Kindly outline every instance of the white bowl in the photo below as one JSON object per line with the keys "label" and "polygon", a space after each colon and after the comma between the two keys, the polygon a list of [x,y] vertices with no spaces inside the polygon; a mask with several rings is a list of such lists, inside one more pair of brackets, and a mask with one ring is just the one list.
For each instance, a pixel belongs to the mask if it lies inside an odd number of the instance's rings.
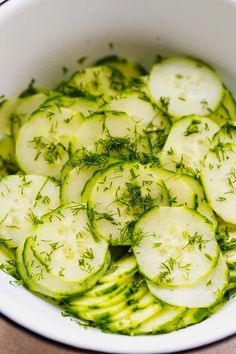
{"label": "white bowl", "polygon": [[[94,59],[114,52],[134,59],[148,66],[152,62],[155,55],[173,53],[194,56],[202,59],[213,65],[219,72],[225,83],[236,93],[236,48],[235,44],[236,22],[236,10],[234,2],[214,0],[71,0],[12,0],[5,3],[0,9],[0,92],[10,96],[19,93],[29,82],[32,78],[36,78],[38,83],[44,85],[55,85],[62,77],[62,66],[69,66],[72,70],[78,67],[77,60],[82,56],[88,56],[87,65]],[[23,326],[48,338],[77,347],[115,353],[166,353],[188,349],[215,341],[236,333],[236,297],[212,317],[201,323],[179,331],[164,335],[134,337],[106,334],[94,329],[85,329],[69,319],[61,316],[61,311],[20,287],[14,287],[9,282],[12,278],[1,272],[0,277],[0,309],[2,313]],[[113,43],[114,49],[108,44]]]}

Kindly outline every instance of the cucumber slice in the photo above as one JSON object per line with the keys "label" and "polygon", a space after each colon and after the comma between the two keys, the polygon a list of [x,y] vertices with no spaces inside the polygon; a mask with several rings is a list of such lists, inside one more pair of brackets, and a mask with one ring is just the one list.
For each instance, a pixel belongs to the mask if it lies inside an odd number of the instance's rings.
{"label": "cucumber slice", "polygon": [[15,159],[15,146],[13,138],[10,136],[4,135],[0,136],[0,176],[2,177],[7,176],[7,175],[16,173],[18,170]]}
{"label": "cucumber slice", "polygon": [[41,104],[45,102],[48,98],[48,97],[49,96],[44,93],[36,93],[36,94],[22,98],[19,98],[16,106],[10,118],[11,123],[12,135],[16,138],[18,132],[21,127],[29,118],[34,111],[39,108]]}
{"label": "cucumber slice", "polygon": [[58,95],[50,99],[49,99],[44,103],[43,108],[49,108],[49,110],[53,103],[54,104],[60,107],[70,109],[73,114],[77,114],[79,113],[85,118],[86,118],[98,110],[98,104],[96,100],[96,99],[84,97],[75,97],[77,98],[62,95],[58,94]]}
{"label": "cucumber slice", "polygon": [[194,114],[204,116],[209,115],[211,112],[216,110],[221,103],[224,95],[224,89],[220,80],[215,71],[201,61],[188,58],[175,57],[177,58],[167,58],[154,65],[151,71],[148,84],[151,95],[156,100],[159,105],[166,109],[166,110],[171,116],[180,117]]}
{"label": "cucumber slice", "polygon": [[158,286],[148,281],[148,286],[151,293],[159,299],[169,304],[176,306],[185,306],[190,308],[201,307],[209,307],[214,305],[222,299],[227,289],[228,283],[228,269],[224,259],[222,255],[220,254],[218,262],[216,266],[210,274],[196,284],[190,287],[171,288]]}
{"label": "cucumber slice", "polygon": [[[132,334],[132,330],[139,326],[142,323],[159,312],[160,312],[162,307],[161,303],[157,303],[153,302],[154,303],[147,303],[147,306],[143,308],[139,309],[140,308],[133,308],[131,311],[130,315],[119,320],[107,324],[106,329],[108,329],[112,332],[117,332],[127,334]],[[151,297],[149,293],[146,297],[146,299],[149,295],[151,300]]]}
{"label": "cucumber slice", "polygon": [[51,178],[37,175],[27,175],[21,176],[17,175],[13,175],[4,178],[0,182],[0,194],[1,198],[0,209],[0,231],[1,237],[8,247],[17,247],[22,240],[31,232],[33,225],[40,223],[40,219],[42,215],[59,206],[60,202],[60,188],[57,183],[53,180]]}
{"label": "cucumber slice", "polygon": [[185,176],[185,182],[192,188],[195,193],[197,197],[197,205],[196,210],[210,221],[211,221],[214,226],[216,230],[218,225],[216,218],[212,209],[207,202],[204,195],[202,186],[201,185],[197,179],[191,176]]}
{"label": "cucumber slice", "polygon": [[100,66],[92,67],[80,70],[73,74],[71,78],[65,83],[61,86],[60,90],[66,94],[70,96],[77,97],[82,96],[102,98],[103,101],[108,100],[113,96],[115,96],[124,90],[125,86],[125,82],[123,74],[117,69],[110,66],[104,65]]}
{"label": "cucumber slice", "polygon": [[63,181],[61,189],[61,198],[63,203],[79,203],[82,201],[81,198],[81,194],[86,183],[93,175],[95,171],[96,173],[97,168],[95,167],[89,166],[91,167],[77,167],[70,171]]}
{"label": "cucumber slice", "polygon": [[155,131],[167,135],[170,128],[170,124],[168,116],[161,111],[158,107],[151,102],[147,95],[139,91],[133,91],[128,93],[124,93],[119,97],[117,97],[112,101],[108,105],[111,110],[119,111],[127,113],[130,116],[136,121],[145,129],[147,133]]}
{"label": "cucumber slice", "polygon": [[[134,282],[130,284],[129,290],[129,294],[124,300],[113,306],[90,310],[83,312],[83,310],[78,312],[79,316],[86,320],[92,321],[96,323],[103,323],[115,321],[122,318],[127,314],[130,314],[135,305],[136,308],[144,308],[148,306],[153,298],[148,292],[148,299],[146,295],[147,293],[147,287],[143,283],[139,283],[135,280]],[[132,302],[132,305],[127,305]]]}
{"label": "cucumber slice", "polygon": [[236,249],[232,250],[234,249],[227,251],[226,250],[223,254],[226,261],[229,266],[236,266]]}
{"label": "cucumber slice", "polygon": [[214,136],[211,143],[211,149],[213,149],[218,145],[222,144],[226,144],[235,143],[236,139],[236,122],[227,122],[226,124],[221,127],[221,128]]}
{"label": "cucumber slice", "polygon": [[197,205],[197,196],[194,190],[189,186],[188,181],[190,177],[185,175],[178,174],[174,172],[158,167],[152,167],[152,171],[157,174],[158,177],[163,180],[168,190],[170,198],[169,202],[171,206],[186,206],[194,210]]}
{"label": "cucumber slice", "polygon": [[235,99],[233,97],[231,92],[227,89],[225,89],[225,92],[223,101],[223,105],[227,110],[230,116],[231,120],[235,121],[236,119],[236,106]]}
{"label": "cucumber slice", "polygon": [[134,272],[128,275],[123,277],[119,279],[115,279],[115,280],[100,284],[98,280],[98,283],[93,288],[86,293],[86,295],[95,297],[100,296],[111,293],[119,288],[124,284],[127,284],[130,280],[131,282],[133,275],[136,273]]}
{"label": "cucumber slice", "polygon": [[134,256],[130,256],[126,255],[119,260],[115,262],[112,262],[110,267],[105,275],[99,279],[98,283],[101,284],[114,281],[119,281],[128,276],[132,275],[137,272],[138,268],[137,262]]}
{"label": "cucumber slice", "polygon": [[183,314],[186,310],[186,308],[181,308],[166,305],[160,312],[158,312],[153,316],[145,321],[138,327],[134,330],[132,334],[136,335],[153,334],[161,333],[166,331],[165,328],[173,323],[173,321],[177,321]]}
{"label": "cucumber slice", "polygon": [[69,150],[72,139],[76,134],[82,122],[82,118],[80,114],[75,115],[69,108],[58,107],[54,104],[49,108],[43,108],[34,113],[29,121],[24,124],[20,130],[16,142],[16,158],[21,169],[27,173],[35,173],[59,178],[61,169],[69,159]]}
{"label": "cucumber slice", "polygon": [[229,283],[233,283],[235,288],[236,286],[236,269],[231,269],[229,272]]}
{"label": "cucumber slice", "polygon": [[217,262],[219,254],[219,248],[215,239],[215,231],[213,225],[197,212],[185,207],[156,207],[144,214],[136,223],[133,234],[133,250],[139,266],[140,272],[151,281],[161,286],[176,287],[191,286],[195,284],[212,272]]}
{"label": "cucumber slice", "polygon": [[138,91],[131,91],[133,92],[123,94],[119,97],[115,99],[109,104],[109,108],[113,110],[125,112],[137,122],[143,130],[143,132],[147,137],[150,150],[154,154],[158,153],[164,144],[170,129],[170,123],[168,117],[156,106],[151,102],[145,93]]}
{"label": "cucumber slice", "polygon": [[16,97],[15,99],[11,99],[2,101],[0,104],[0,130],[1,134],[7,135],[10,136],[12,132],[11,129],[11,116],[16,106],[17,106],[18,100]]}
{"label": "cucumber slice", "polygon": [[[104,295],[100,296],[90,296],[92,290],[88,292],[83,296],[78,298],[72,299],[66,306],[67,308],[72,310],[73,313],[78,313],[82,312],[84,313],[91,310],[100,310],[99,312],[103,310],[107,311],[107,309],[117,305],[126,303],[126,305],[131,302],[130,297],[134,300],[133,295],[138,296],[136,295],[137,289],[138,279],[132,277],[126,278],[126,282],[119,284],[118,288]],[[154,301],[156,299],[153,297]]]}
{"label": "cucumber slice", "polygon": [[40,223],[33,232],[36,236],[34,251],[41,263],[45,265],[53,275],[64,278],[69,281],[80,281],[92,276],[98,272],[102,267],[108,252],[108,247],[106,242],[98,238],[88,226],[87,210],[86,206],[79,204],[70,204],[59,208],[43,217]]}
{"label": "cucumber slice", "polygon": [[236,216],[234,212],[236,205],[235,178],[236,144],[220,144],[217,145],[208,153],[204,162],[205,166],[202,170],[201,175],[201,179],[207,199],[214,211],[226,222],[236,225]]}
{"label": "cucumber slice", "polygon": [[81,199],[82,203],[87,203],[90,197],[90,195],[93,189],[96,182],[102,174],[103,173],[105,169],[101,169],[103,170],[97,170],[93,175],[85,184],[83,189],[81,193]]}
{"label": "cucumber slice", "polygon": [[182,318],[176,323],[176,329],[184,328],[194,324],[198,323],[202,321],[208,317],[210,313],[208,308],[192,308],[190,309],[189,309],[184,313]]}
{"label": "cucumber slice", "polygon": [[160,157],[161,163],[163,167],[171,170],[192,175],[198,175],[203,165],[203,159],[210,147],[210,142],[215,133],[219,130],[219,126],[208,118],[193,116],[183,118],[175,123],[172,127],[169,135],[164,146]]}
{"label": "cucumber slice", "polygon": [[99,154],[95,152],[83,148],[78,150],[72,155],[72,156],[68,162],[66,163],[61,172],[61,177],[62,181],[63,181],[70,171],[76,168],[85,167],[83,168],[96,167],[100,167],[100,169],[104,168],[108,163],[108,156],[105,154]]}
{"label": "cucumber slice", "polygon": [[114,322],[119,323],[117,322],[124,320],[122,319],[130,318],[134,312],[144,309],[148,308],[149,306],[153,305],[154,299],[154,298],[150,293],[145,284],[145,287],[137,290],[137,292],[129,298],[126,302],[126,306],[123,310],[116,314],[111,318],[110,322]]}
{"label": "cucumber slice", "polygon": [[1,159],[7,163],[12,164],[16,163],[15,162],[14,145],[14,141],[12,137],[10,136],[4,135],[0,135],[0,153]]}
{"label": "cucumber slice", "polygon": [[118,313],[123,310],[126,306],[126,302],[125,301],[114,305],[107,308],[106,307],[101,309],[101,308],[93,310],[82,311],[84,309],[72,308],[72,310],[78,316],[83,319],[87,321],[95,322],[100,324],[105,323],[111,320],[112,316]]}
{"label": "cucumber slice", "polygon": [[91,178],[96,171],[101,169],[105,167],[108,163],[108,156],[104,154],[99,154],[95,152],[84,149],[81,149],[76,152],[64,167],[61,174],[63,180],[61,190],[61,198],[64,203],[76,202],[77,203],[81,202],[81,194],[87,181]]}
{"label": "cucumber slice", "polygon": [[129,79],[136,78],[142,75],[146,75],[146,70],[139,64],[135,62],[129,61],[126,59],[122,57],[115,55],[111,55],[113,56],[107,56],[96,61],[95,65],[98,66],[107,65],[117,69],[127,78]]}
{"label": "cucumber slice", "polygon": [[133,223],[143,212],[156,205],[168,205],[169,197],[165,186],[161,180],[157,178],[148,166],[144,166],[138,163],[115,163],[100,173],[92,189],[88,199],[89,208],[91,209],[91,221],[96,233],[107,240],[110,244],[117,245],[127,245],[131,244],[130,236]]}
{"label": "cucumber slice", "polygon": [[17,257],[17,269],[23,280],[25,284],[30,290],[50,297],[54,299],[66,299],[69,297],[82,294],[88,290],[93,287],[97,280],[103,273],[106,269],[109,261],[109,257],[105,259],[105,263],[104,264],[97,274],[91,277],[88,276],[86,280],[76,281],[70,281],[64,277],[62,271],[60,276],[56,276],[49,272],[47,267],[39,261],[39,257],[36,257],[34,248],[35,250],[36,244],[35,237],[28,237],[24,244],[19,246],[16,253]]}
{"label": "cucumber slice", "polygon": [[[113,111],[103,111],[94,114],[84,121],[79,130],[73,142],[72,147],[73,151],[83,148],[94,151],[98,153],[105,153],[111,156],[117,156],[120,158],[133,159],[138,149],[142,151],[148,152],[148,142],[146,138],[142,136],[142,131],[135,121],[125,113]],[[120,129],[117,129],[118,125]]]}
{"label": "cucumber slice", "polygon": [[206,201],[205,200],[198,204],[197,211],[205,217],[210,221],[211,221],[213,225],[215,230],[217,229],[218,224],[214,213],[212,209]]}
{"label": "cucumber slice", "polygon": [[127,295],[129,295],[129,289],[127,284],[124,284],[119,286],[116,290],[102,296],[88,296],[86,293],[85,295],[75,299],[72,299],[69,303],[67,308],[70,308],[73,312],[77,311],[82,312],[88,311],[94,309],[102,309],[116,305],[123,301],[127,299]]}
{"label": "cucumber slice", "polygon": [[16,273],[15,258],[15,253],[13,250],[8,248],[2,244],[0,244],[0,269],[11,275],[16,276],[17,271]]}
{"label": "cucumber slice", "polygon": [[221,127],[222,126],[231,120],[228,110],[225,108],[223,104],[216,110],[216,111],[212,113],[209,117],[211,119]]}
{"label": "cucumber slice", "polygon": [[[86,209],[83,205],[73,204],[59,208],[51,213],[46,215],[42,219],[42,223],[34,229],[35,238],[28,238],[23,251],[23,262],[26,269],[27,276],[21,271],[22,277],[30,289],[58,299],[84,292],[93,286],[105,271],[107,267],[107,263],[109,259],[108,248],[106,242],[97,238],[87,226],[88,223]],[[22,257],[20,253],[18,256],[18,263],[22,263]]]}
{"label": "cucumber slice", "polygon": [[130,291],[130,283],[134,281],[133,276],[137,271],[137,262],[133,256],[125,256],[118,261],[114,262],[110,264],[109,268],[103,276],[98,280],[98,284],[95,286],[82,297],[74,299],[70,302],[70,306],[74,307],[87,306],[97,306],[101,304],[105,307],[107,307],[108,301],[110,306],[113,302],[109,303],[114,299],[114,304],[115,304],[117,299],[117,295],[122,295],[122,299],[127,297]]}
{"label": "cucumber slice", "polygon": [[229,266],[236,266],[236,227],[233,225],[227,224],[221,221],[219,224],[218,232],[217,237],[218,243],[220,247],[224,257],[226,261]]}

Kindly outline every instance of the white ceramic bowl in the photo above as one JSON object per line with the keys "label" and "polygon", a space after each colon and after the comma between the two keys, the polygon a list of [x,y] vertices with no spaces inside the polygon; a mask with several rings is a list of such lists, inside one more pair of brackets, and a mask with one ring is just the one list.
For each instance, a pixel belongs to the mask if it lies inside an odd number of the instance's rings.
{"label": "white ceramic bowl", "polygon": [[[207,0],[49,0],[10,0],[0,7],[0,94],[14,95],[27,85],[32,78],[36,78],[38,83],[44,85],[55,85],[62,77],[62,65],[74,69],[78,66],[77,59],[85,54],[89,58],[86,64],[99,57],[114,52],[134,59],[148,66],[156,54],[180,54],[198,57],[208,62],[218,69],[224,82],[236,93],[236,47],[235,43],[236,23],[236,10],[234,1]],[[231,300],[226,306],[206,321],[179,331],[164,335],[132,337],[108,334],[92,329],[85,329],[69,319],[61,316],[59,310],[20,287],[15,287],[10,284],[10,277],[1,272],[0,277],[0,309],[2,313],[23,326],[46,337],[77,347],[113,353],[164,353],[188,349],[215,341],[236,333],[236,298]],[[109,43],[113,43],[114,49],[110,48]]]}

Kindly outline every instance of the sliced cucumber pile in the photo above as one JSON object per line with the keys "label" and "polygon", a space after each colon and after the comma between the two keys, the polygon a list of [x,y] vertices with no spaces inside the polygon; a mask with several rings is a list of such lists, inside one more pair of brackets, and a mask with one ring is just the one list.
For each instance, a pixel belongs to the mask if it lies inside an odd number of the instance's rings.
{"label": "sliced cucumber pile", "polygon": [[70,315],[76,317],[82,325],[94,327],[110,332],[128,335],[138,335],[166,333],[201,322],[222,307],[236,287],[236,219],[234,211],[236,206],[236,107],[233,96],[210,66],[198,60],[179,57],[161,59],[153,65],[149,73],[139,64],[117,56],[110,56],[97,61],[93,66],[78,71],[54,89],[36,88],[32,83],[18,98],[4,99],[0,106],[0,268],[14,277],[34,293],[54,301]]}

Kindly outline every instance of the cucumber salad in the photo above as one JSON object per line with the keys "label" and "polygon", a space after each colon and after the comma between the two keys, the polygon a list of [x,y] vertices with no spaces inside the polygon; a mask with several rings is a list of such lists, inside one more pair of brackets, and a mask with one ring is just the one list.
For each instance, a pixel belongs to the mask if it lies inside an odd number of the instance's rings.
{"label": "cucumber salad", "polygon": [[236,105],[231,93],[223,84],[214,69],[199,60],[186,57],[159,58],[148,72],[139,64],[117,56],[110,56],[97,61],[93,66],[79,70],[54,89],[45,89],[32,84],[17,98],[3,99],[0,108],[0,268],[14,277],[19,283],[57,306],[84,326],[95,327],[108,332],[130,335],[139,335],[165,333],[195,324],[207,318],[220,309],[236,290]]}

